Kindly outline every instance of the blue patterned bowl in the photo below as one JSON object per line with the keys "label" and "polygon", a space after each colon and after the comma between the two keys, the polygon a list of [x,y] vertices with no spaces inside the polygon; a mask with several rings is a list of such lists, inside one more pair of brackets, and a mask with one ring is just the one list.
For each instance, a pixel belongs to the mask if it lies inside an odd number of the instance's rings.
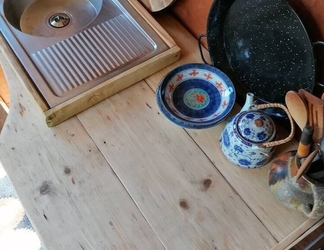
{"label": "blue patterned bowl", "polygon": [[199,129],[211,127],[216,125],[223,121],[233,108],[235,101],[236,93],[232,82],[226,75],[215,67],[204,64],[193,63],[180,66],[167,74],[161,81],[157,88],[156,93],[157,103],[161,111],[169,120],[178,125],[187,128]]}

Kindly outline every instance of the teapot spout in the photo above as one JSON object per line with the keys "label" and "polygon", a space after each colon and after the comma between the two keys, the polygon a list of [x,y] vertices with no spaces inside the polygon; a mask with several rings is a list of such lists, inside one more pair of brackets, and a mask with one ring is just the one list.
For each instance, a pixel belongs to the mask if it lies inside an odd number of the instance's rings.
{"label": "teapot spout", "polygon": [[246,94],[246,99],[244,104],[240,111],[241,112],[246,111],[251,109],[251,106],[255,105],[254,104],[254,94],[250,92]]}

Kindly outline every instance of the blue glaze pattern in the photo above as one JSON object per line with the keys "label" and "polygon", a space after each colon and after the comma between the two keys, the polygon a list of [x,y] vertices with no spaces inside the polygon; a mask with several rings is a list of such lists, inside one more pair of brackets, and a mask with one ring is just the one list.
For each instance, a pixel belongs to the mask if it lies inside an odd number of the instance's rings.
{"label": "blue glaze pattern", "polygon": [[236,94],[234,86],[230,79],[222,72],[216,68],[208,65],[195,63],[180,66],[167,74],[161,81],[156,90],[156,97],[157,103],[161,111],[169,120],[178,125],[187,128],[191,128],[198,129],[211,127],[217,125],[225,119],[234,106]]}
{"label": "blue glaze pattern", "polygon": [[250,143],[262,143],[267,141],[272,138],[275,131],[275,125],[270,117],[262,112],[258,111],[250,111],[247,113],[243,113],[239,115],[237,122],[237,130],[240,136],[245,140]]}
{"label": "blue glaze pattern", "polygon": [[239,161],[238,161],[240,165],[244,166],[248,166],[252,163],[251,162],[245,159],[239,159]]}
{"label": "blue glaze pattern", "polygon": [[271,158],[275,147],[261,147],[262,143],[272,141],[276,138],[276,128],[272,119],[267,115],[265,113],[258,110],[249,110],[247,111],[242,111],[228,121],[219,139],[220,147],[226,158],[233,163],[244,168],[255,168],[260,167],[267,163]]}
{"label": "blue glaze pattern", "polygon": [[223,132],[223,138],[222,136],[223,142],[226,148],[227,146],[227,149],[230,145],[230,139],[228,133],[228,131],[227,130]]}

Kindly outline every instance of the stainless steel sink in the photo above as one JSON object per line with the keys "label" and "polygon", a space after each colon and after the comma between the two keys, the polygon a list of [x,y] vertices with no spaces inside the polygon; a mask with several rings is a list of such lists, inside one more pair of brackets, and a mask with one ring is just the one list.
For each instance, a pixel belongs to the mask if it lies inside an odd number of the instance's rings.
{"label": "stainless steel sink", "polygon": [[35,36],[53,37],[54,36],[70,35],[76,33],[90,23],[98,16],[103,4],[103,0],[57,0],[53,1],[45,0],[39,0],[35,1],[31,0],[22,0],[18,1],[8,0],[4,0],[3,7],[4,16],[12,26],[24,33]]}
{"label": "stainless steel sink", "polygon": [[142,17],[130,4],[127,0],[13,0],[0,0],[0,27],[3,35],[30,76],[50,108],[54,107],[111,78],[168,49],[168,47],[158,35],[145,21]]}

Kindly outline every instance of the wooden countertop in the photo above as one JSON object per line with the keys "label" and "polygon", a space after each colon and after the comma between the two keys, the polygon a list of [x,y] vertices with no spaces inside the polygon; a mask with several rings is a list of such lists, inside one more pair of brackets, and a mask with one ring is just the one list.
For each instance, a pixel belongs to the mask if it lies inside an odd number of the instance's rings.
{"label": "wooden countertop", "polygon": [[[11,90],[11,108],[0,138],[0,159],[12,182],[24,207],[44,246],[49,250],[68,249],[132,249],[147,250],[170,249],[178,250],[239,249],[283,249],[318,221],[308,219],[299,212],[283,207],[270,193],[267,183],[268,165],[258,169],[248,170],[234,166],[225,159],[219,148],[218,139],[226,122],[212,128],[203,130],[186,130],[171,123],[161,114],[156,104],[154,91],[161,78],[175,66],[193,62],[201,62],[196,39],[166,12],[156,17],[159,22],[174,39],[182,51],[181,60],[161,71],[53,128],[47,128],[42,112],[24,85],[28,79],[15,60],[10,50],[2,41],[1,63]],[[295,147],[293,142],[278,148],[277,154]]]}

